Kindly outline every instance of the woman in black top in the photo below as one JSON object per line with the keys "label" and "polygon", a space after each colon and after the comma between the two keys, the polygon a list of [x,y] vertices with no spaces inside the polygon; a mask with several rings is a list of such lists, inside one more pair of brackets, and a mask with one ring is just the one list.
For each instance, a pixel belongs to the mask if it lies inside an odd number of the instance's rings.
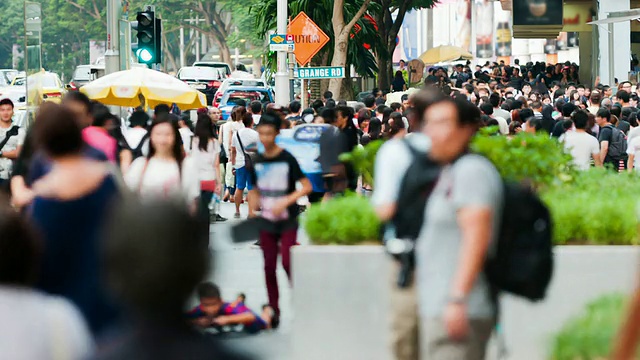
{"label": "woman in black top", "polygon": [[407,89],[407,85],[402,73],[402,71],[398,70],[395,74],[394,78],[392,81],[391,88],[392,92],[401,92],[406,90]]}

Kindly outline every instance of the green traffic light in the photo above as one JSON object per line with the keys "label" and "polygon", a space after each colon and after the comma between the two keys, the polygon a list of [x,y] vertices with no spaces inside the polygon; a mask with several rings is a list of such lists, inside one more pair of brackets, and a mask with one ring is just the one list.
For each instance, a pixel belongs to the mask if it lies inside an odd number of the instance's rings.
{"label": "green traffic light", "polygon": [[148,49],[144,48],[136,50],[136,55],[140,62],[144,63],[148,63],[153,59],[153,55]]}

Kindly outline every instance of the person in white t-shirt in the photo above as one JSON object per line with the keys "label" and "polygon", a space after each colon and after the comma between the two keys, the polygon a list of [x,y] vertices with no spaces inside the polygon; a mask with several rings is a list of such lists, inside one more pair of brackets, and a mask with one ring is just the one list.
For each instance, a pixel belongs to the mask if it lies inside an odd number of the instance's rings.
{"label": "person in white t-shirt", "polygon": [[[209,206],[214,194],[221,192],[221,178],[219,168],[220,162],[219,153],[220,146],[218,142],[214,137],[213,125],[209,116],[203,113],[199,115],[195,129],[195,135],[192,142],[192,149],[191,156],[196,164],[200,183],[200,192],[199,213],[208,226],[211,217]],[[226,220],[218,214],[216,221],[222,221]]]}
{"label": "person in white t-shirt", "polygon": [[262,104],[259,100],[255,100],[250,103],[250,109],[253,119],[253,126],[257,126],[259,123],[261,118],[262,112]]}
{"label": "person in white t-shirt", "polygon": [[[252,196],[253,187],[248,166],[251,166],[251,158],[247,159],[248,155],[257,151],[257,147],[259,140],[259,136],[257,132],[252,129],[253,125],[253,117],[247,113],[242,118],[244,127],[236,132],[232,139],[231,150],[231,162],[235,170],[236,182],[235,205],[236,209],[235,218],[240,218],[240,205],[242,202],[243,193],[245,188],[250,192],[248,196]],[[252,217],[255,211],[249,205],[249,216]],[[250,205],[253,202],[249,201]]]}
{"label": "person in white t-shirt", "polygon": [[179,128],[179,132],[182,142],[184,150],[187,155],[191,153],[191,149],[193,135],[194,135],[191,129],[184,118],[180,118],[178,124]]}
{"label": "person in white t-shirt", "polygon": [[190,210],[194,213],[196,212],[196,201],[200,194],[200,186],[197,166],[192,158],[185,158],[183,149],[178,140],[180,135],[177,126],[177,116],[168,114],[166,118],[156,119],[150,130],[149,156],[135,159],[124,179],[129,188],[136,193],[143,199],[161,199],[172,200],[186,203]]}
{"label": "person in white t-shirt", "polygon": [[575,112],[572,116],[572,120],[576,130],[567,132],[559,139],[564,143],[564,147],[572,154],[574,164],[578,170],[588,170],[590,167],[590,160],[593,159],[596,166],[603,166],[599,155],[600,151],[600,147],[597,138],[587,133],[586,130],[588,122],[588,114],[583,110]]}
{"label": "person in white t-shirt", "polygon": [[120,164],[123,173],[126,173],[132,162],[135,155],[133,152],[140,146],[143,141],[142,145],[139,150],[145,157],[148,153],[148,135],[147,127],[150,119],[148,114],[142,110],[136,111],[130,116],[129,121],[130,128],[123,134],[128,146],[133,151],[122,151],[120,155]]}

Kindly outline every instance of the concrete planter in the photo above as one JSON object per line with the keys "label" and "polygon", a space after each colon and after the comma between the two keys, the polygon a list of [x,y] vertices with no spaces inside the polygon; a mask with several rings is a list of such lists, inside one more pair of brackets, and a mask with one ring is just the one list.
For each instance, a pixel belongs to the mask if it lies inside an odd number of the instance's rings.
{"label": "concrete planter", "polygon": [[[337,360],[365,359],[370,360],[392,360],[389,345],[389,260],[381,246],[304,246],[295,248],[293,255],[294,278],[293,301],[295,312],[292,335],[293,359],[318,360],[332,359]],[[556,248],[554,277],[545,301],[535,304],[509,296],[502,296],[502,331],[508,352],[508,359],[519,360],[538,360],[545,359],[551,347],[553,337],[567,320],[581,312],[585,304],[602,295],[614,292],[630,292],[636,284],[640,260],[640,247],[624,246],[561,246]]]}
{"label": "concrete planter", "polygon": [[388,315],[389,301],[389,263],[382,246],[301,246],[293,248],[293,289],[292,300],[295,311],[292,334],[292,359],[317,360],[353,360],[357,359],[378,360],[387,360],[392,358],[389,348],[389,319]]}

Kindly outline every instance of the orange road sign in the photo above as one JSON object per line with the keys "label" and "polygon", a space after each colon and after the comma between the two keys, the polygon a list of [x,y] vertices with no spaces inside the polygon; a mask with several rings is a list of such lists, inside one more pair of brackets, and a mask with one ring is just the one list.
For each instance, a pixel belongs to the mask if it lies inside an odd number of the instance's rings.
{"label": "orange road sign", "polygon": [[294,53],[297,61],[300,66],[306,65],[322,48],[330,39],[304,12],[300,12],[290,23],[288,29],[287,34],[293,35],[293,38],[295,45]]}

